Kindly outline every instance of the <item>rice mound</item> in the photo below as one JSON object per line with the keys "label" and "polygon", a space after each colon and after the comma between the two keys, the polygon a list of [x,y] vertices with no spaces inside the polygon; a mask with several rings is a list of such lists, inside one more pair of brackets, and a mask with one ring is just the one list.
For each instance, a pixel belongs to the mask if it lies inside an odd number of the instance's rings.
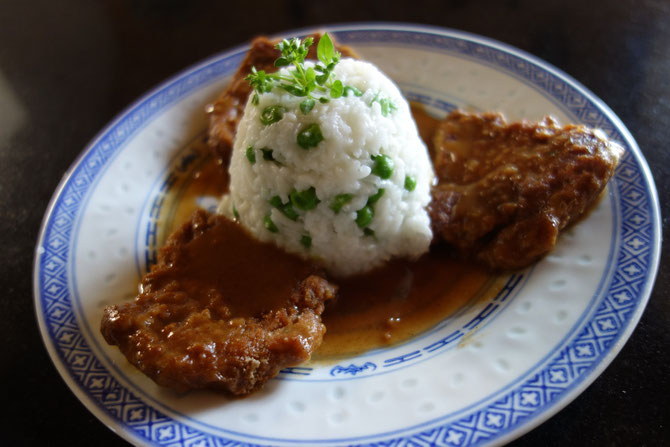
{"label": "rice mound", "polygon": [[[230,166],[230,194],[222,199],[219,212],[235,217],[259,240],[272,241],[286,250],[317,261],[335,276],[346,276],[367,271],[394,257],[416,258],[427,251],[432,237],[430,221],[426,208],[430,200],[430,188],[434,175],[427,150],[419,136],[408,105],[395,84],[370,63],[343,58],[335,68],[335,77],[345,85],[357,88],[363,95],[357,96],[350,91],[347,95],[324,103],[318,102],[306,115],[299,109],[302,99],[277,88],[260,96],[258,105],[254,105],[250,98],[237,130]],[[310,191],[315,192],[319,204],[307,210],[290,205],[294,212],[285,213],[283,207],[291,203],[291,192]],[[324,138],[317,146],[305,149],[297,144],[298,133],[316,122]],[[283,118],[269,125],[261,123],[261,115],[266,108],[279,105],[284,108]],[[389,178],[374,172],[380,153],[392,160],[393,170]],[[358,211],[367,205],[373,210],[373,217],[367,224]],[[339,210],[336,204],[344,202]]]}

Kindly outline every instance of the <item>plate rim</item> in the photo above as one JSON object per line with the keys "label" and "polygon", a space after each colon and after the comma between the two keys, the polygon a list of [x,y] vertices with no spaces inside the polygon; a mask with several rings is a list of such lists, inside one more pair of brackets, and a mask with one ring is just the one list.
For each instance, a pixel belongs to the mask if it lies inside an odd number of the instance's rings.
{"label": "plate rim", "polygon": [[[364,22],[360,23],[339,23],[306,27],[290,30],[275,34],[270,37],[281,37],[304,34],[321,30],[336,32],[373,30],[386,31],[404,31],[439,35],[464,40],[491,47],[517,56],[553,74],[576,89],[599,109],[610,120],[629,146],[645,182],[645,190],[648,194],[650,223],[653,233],[649,245],[651,257],[648,266],[649,276],[642,289],[637,295],[640,299],[625,327],[617,333],[616,343],[593,367],[590,373],[552,404],[526,422],[499,433],[493,441],[504,443],[521,436],[544,422],[565,407],[586,389],[609,365],[629,339],[649,301],[658,271],[662,241],[660,207],[657,190],[647,162],[631,133],[610,107],[578,81],[563,71],[523,50],[484,36],[449,28],[399,22]],[[176,81],[218,60],[235,55],[249,48],[248,42],[215,54],[190,66],[167,78],[139,97],[110,120],[84,147],[62,177],[51,198],[41,222],[33,259],[33,301],[41,337],[53,364],[69,388],[88,410],[116,434],[131,442],[145,441],[133,432],[131,428],[111,416],[76,382],[59,357],[54,341],[49,335],[41,302],[41,292],[39,288],[40,262],[47,225],[53,215],[54,208],[80,163],[111,130],[141,104]]]}

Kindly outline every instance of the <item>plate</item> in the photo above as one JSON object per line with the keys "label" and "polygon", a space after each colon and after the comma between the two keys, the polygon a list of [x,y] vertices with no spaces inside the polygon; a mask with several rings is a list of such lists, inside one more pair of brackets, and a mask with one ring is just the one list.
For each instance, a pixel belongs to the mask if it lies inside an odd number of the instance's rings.
{"label": "plate", "polygon": [[[657,194],[647,164],[627,129],[606,105],[569,76],[528,54],[491,40],[451,30],[408,25],[364,24],[328,27],[329,31],[393,78],[409,99],[437,116],[457,107],[503,111],[509,119],[538,119],[549,113],[563,123],[576,122],[600,128],[627,150],[600,204],[578,225],[563,234],[553,254],[526,270],[506,276],[488,289],[485,300],[473,295],[434,327],[405,342],[334,362],[316,362],[283,370],[262,392],[234,401],[212,392],[173,393],[160,388],[129,365],[116,348],[107,346],[98,330],[104,306],[130,299],[169,227],[189,200],[203,207],[216,206],[216,191],[203,189],[193,194],[192,174],[206,166],[209,159],[203,143],[206,126],[205,107],[217,96],[243,58],[246,46],[227,51],[173,77],[133,104],[98,135],[76,160],[54,195],[43,222],[35,257],[34,284],[36,311],[44,342],[56,367],[74,393],[92,413],[122,437],[135,444],[198,445],[429,445],[460,446],[500,444],[515,438],[549,418],[583,391],[608,365],[630,335],[647,303],[657,270],[660,247],[660,226]],[[304,35],[314,30],[298,30],[284,35]]]}

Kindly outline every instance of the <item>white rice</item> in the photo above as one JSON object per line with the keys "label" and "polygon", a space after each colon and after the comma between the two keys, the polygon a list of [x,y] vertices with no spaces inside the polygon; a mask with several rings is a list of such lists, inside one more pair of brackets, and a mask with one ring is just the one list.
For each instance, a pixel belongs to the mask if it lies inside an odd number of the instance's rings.
{"label": "white rice", "polygon": [[[419,136],[408,105],[396,86],[374,66],[366,62],[344,59],[335,67],[336,79],[363,92],[361,97],[350,94],[323,104],[318,102],[306,116],[298,106],[303,99],[276,88],[271,93],[261,94],[258,106],[248,102],[237,132],[230,167],[230,194],[222,200],[219,211],[233,216],[233,206],[242,225],[260,240],[273,242],[290,252],[314,259],[335,276],[345,276],[366,271],[394,257],[417,257],[427,251],[432,237],[429,218],[425,209],[429,202],[433,173],[427,150]],[[303,191],[313,187],[320,202],[315,208],[307,211],[294,208],[300,216],[294,221],[270,204],[271,197],[278,196],[283,203],[289,203],[291,190]],[[305,126],[317,122],[325,139],[307,151],[297,144],[297,136]],[[373,157],[383,153],[394,161],[394,169],[390,178],[384,179],[372,173]],[[380,188],[384,189],[383,196],[371,206],[375,217],[363,229],[356,223],[357,213]],[[261,124],[260,116],[265,107],[281,104],[286,110],[281,121],[268,125]],[[336,195],[347,193],[354,197],[336,213],[330,208]],[[398,108],[383,116],[380,98],[389,98]],[[416,187],[412,192],[405,188],[406,175],[416,180]],[[271,148],[274,161],[264,159],[261,148]],[[270,218],[278,232],[268,231],[266,216]],[[256,160],[253,164],[247,157],[247,147],[251,147]],[[311,246],[307,247],[305,237],[311,238]]]}

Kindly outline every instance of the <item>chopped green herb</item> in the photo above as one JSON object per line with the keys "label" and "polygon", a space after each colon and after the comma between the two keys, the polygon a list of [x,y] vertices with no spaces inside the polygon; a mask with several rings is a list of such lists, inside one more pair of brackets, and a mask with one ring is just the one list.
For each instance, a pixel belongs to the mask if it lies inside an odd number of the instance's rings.
{"label": "chopped green herb", "polygon": [[383,195],[385,191],[383,188],[380,188],[377,192],[377,193],[373,195],[368,198],[367,205],[371,205],[378,201]]}
{"label": "chopped green herb", "polygon": [[394,167],[394,163],[392,159],[384,154],[376,155],[372,155],[371,157],[374,162],[372,170],[373,174],[378,176],[383,179],[387,179],[392,176]]}
{"label": "chopped green herb", "polygon": [[381,106],[381,111],[383,116],[386,117],[391,113],[397,110],[397,106],[395,104],[391,99],[387,98],[384,98],[379,101]]}
{"label": "chopped green herb", "polygon": [[275,46],[282,54],[273,64],[277,67],[283,67],[294,66],[285,73],[267,73],[263,70],[258,70],[252,66],[251,73],[245,78],[255,92],[251,103],[258,105],[258,95],[269,92],[275,87],[280,88],[296,96],[314,99],[319,99],[330,96],[335,97],[341,96],[343,89],[340,81],[335,81],[333,71],[342,56],[336,50],[328,34],[324,33],[317,46],[317,55],[319,62],[313,67],[305,67],[304,61],[313,42],[313,38],[309,37],[302,41],[296,37],[290,40],[284,40]]}
{"label": "chopped green herb", "polygon": [[261,151],[263,154],[263,159],[267,161],[275,161],[274,157],[273,156],[273,150],[268,148],[262,148]]}
{"label": "chopped green herb", "polygon": [[372,207],[367,205],[357,211],[356,224],[361,228],[367,227],[371,223],[374,216],[374,211]]}
{"label": "chopped green herb", "polygon": [[273,196],[269,201],[270,204],[277,209],[288,218],[294,221],[298,219],[299,215],[298,214],[293,207],[290,201],[284,204],[278,196]]}
{"label": "chopped green herb", "polygon": [[349,92],[350,92],[354,94],[354,96],[358,97],[362,96],[363,93],[358,89],[356,87],[350,86],[346,86],[344,87],[343,96],[347,97]]}
{"label": "chopped green herb", "polygon": [[297,142],[300,147],[307,150],[312,147],[316,147],[324,138],[319,127],[317,123],[313,123],[303,128],[299,133],[297,137]]}
{"label": "chopped green herb", "polygon": [[375,234],[374,230],[373,230],[369,228],[364,228],[364,230],[363,231],[365,236],[374,236]]}
{"label": "chopped green herb", "polygon": [[383,98],[385,97],[380,98],[381,92],[378,92],[372,100],[370,101],[369,106],[372,107],[373,102],[379,102],[381,108],[381,112],[384,117],[386,117],[391,113],[397,110],[397,107],[393,101],[389,98]]}
{"label": "chopped green herb", "polygon": [[405,179],[404,183],[404,187],[407,191],[412,192],[416,187],[416,181],[413,177],[409,176],[406,176]]}
{"label": "chopped green herb", "polygon": [[272,220],[269,214],[265,216],[264,221],[264,225],[267,230],[273,233],[278,233],[278,228]]}
{"label": "chopped green herb", "polygon": [[300,103],[300,108],[303,114],[307,114],[312,110],[316,103],[314,99],[312,98],[307,98]]}
{"label": "chopped green herb", "polygon": [[235,219],[235,220],[239,220],[239,214],[234,204],[232,204],[232,209],[233,215]]}
{"label": "chopped green herb", "polygon": [[293,63],[304,61],[309,49],[313,42],[313,38],[309,37],[301,43],[300,39],[295,38],[290,40],[291,41],[285,39],[276,45],[276,48],[279,49],[282,54],[273,64],[277,67],[287,66]]}
{"label": "chopped green herb", "polygon": [[306,248],[310,248],[312,244],[312,238],[308,235],[302,235],[300,241],[301,244]]}
{"label": "chopped green herb", "polygon": [[277,105],[272,105],[274,106],[269,106],[264,109],[261,114],[260,119],[261,123],[265,125],[269,125],[275,123],[279,121],[283,118],[283,115],[286,110],[283,106]]}
{"label": "chopped green herb", "polygon": [[308,211],[314,209],[320,202],[316,195],[315,188],[311,186],[309,189],[299,192],[295,189],[290,193],[289,197],[292,204],[297,208],[304,211]]}
{"label": "chopped green herb", "polygon": [[324,104],[329,102],[329,98],[325,97],[320,97],[319,100],[319,102]]}
{"label": "chopped green herb", "polygon": [[354,195],[345,193],[346,194],[340,194],[336,196],[330,206],[330,209],[334,211],[337,215],[339,213],[343,206],[351,201]]}
{"label": "chopped green herb", "polygon": [[333,60],[337,53],[334,48],[332,41],[327,33],[324,33],[319,42],[317,46],[317,56],[320,61],[327,65]]}
{"label": "chopped green herb", "polygon": [[341,97],[343,93],[344,86],[340,80],[335,80],[337,81],[334,81],[330,91],[330,97],[335,99]]}
{"label": "chopped green herb", "polygon": [[258,103],[258,95],[272,91],[273,83],[272,75],[268,75],[264,70],[257,71],[252,65],[251,72],[245,79],[249,81],[250,85],[255,91],[254,99],[252,97],[252,101],[256,106]]}
{"label": "chopped green herb", "polygon": [[246,158],[248,159],[251,164],[255,164],[256,160],[254,148],[252,146],[248,146],[246,150]]}

